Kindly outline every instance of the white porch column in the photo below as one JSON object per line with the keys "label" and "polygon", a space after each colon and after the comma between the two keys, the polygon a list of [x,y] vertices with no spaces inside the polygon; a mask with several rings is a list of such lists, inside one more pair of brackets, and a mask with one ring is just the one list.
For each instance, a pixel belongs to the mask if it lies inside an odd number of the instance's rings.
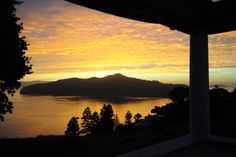
{"label": "white porch column", "polygon": [[209,133],[209,84],[208,61],[208,33],[202,30],[198,32],[190,35],[190,134],[192,137],[196,137],[204,139],[208,137]]}

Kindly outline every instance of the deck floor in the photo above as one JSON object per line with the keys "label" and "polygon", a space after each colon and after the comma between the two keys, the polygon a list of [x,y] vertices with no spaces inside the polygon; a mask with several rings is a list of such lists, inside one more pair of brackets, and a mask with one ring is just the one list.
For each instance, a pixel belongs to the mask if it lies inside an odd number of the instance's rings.
{"label": "deck floor", "polygon": [[203,141],[183,148],[161,156],[162,157],[236,157],[236,145],[221,143],[222,142],[208,141]]}

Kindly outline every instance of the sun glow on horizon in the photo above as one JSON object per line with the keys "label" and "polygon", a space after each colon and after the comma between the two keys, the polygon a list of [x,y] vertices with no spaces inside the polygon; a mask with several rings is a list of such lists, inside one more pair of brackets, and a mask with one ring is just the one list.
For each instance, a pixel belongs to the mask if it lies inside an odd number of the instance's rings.
{"label": "sun glow on horizon", "polygon": [[[170,30],[169,28],[159,25],[144,23],[125,19],[105,14],[69,3],[62,0],[44,0],[40,1],[34,0],[24,0],[24,3],[18,7],[18,13],[24,24],[24,29],[23,33],[30,44],[27,55],[32,57],[33,70],[33,74],[25,77],[23,81],[31,81],[35,80],[50,81],[72,77],[88,78],[93,76],[100,77],[117,73],[121,73],[127,76],[140,78],[150,80],[156,80],[167,83],[183,83],[188,84],[189,72],[189,36],[177,31]],[[232,32],[209,36],[210,79],[212,83],[235,83],[236,79],[235,61],[236,57],[236,31]]]}

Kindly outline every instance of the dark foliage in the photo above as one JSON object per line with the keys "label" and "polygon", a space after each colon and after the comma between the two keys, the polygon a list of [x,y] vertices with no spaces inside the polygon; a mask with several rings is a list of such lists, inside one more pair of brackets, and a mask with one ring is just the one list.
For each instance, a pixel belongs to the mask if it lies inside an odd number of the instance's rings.
{"label": "dark foliage", "polygon": [[115,121],[114,126],[115,124],[115,129],[117,129],[117,127],[121,124],[119,118],[117,114],[115,116]]}
{"label": "dark foliage", "polygon": [[170,92],[169,97],[172,101],[172,102],[161,107],[159,106],[155,106],[151,111],[157,118],[156,117],[157,121],[156,122],[160,124],[170,124],[168,123],[177,124],[188,124],[189,118],[189,92],[188,88],[182,87],[177,87],[172,91]]}
{"label": "dark foliage", "polygon": [[210,101],[211,129],[211,133],[216,135],[225,136],[236,137],[235,135],[236,129],[236,102],[235,87],[234,91],[229,93],[228,91],[222,88],[217,87],[210,90]]}
{"label": "dark foliage", "polygon": [[157,123],[161,124],[165,124],[164,125],[169,123],[176,124],[188,124],[189,118],[189,89],[185,87],[178,87],[174,89],[169,93],[169,98],[173,101],[170,103],[165,105],[165,106],[160,107],[155,106],[151,111],[157,118]]}
{"label": "dark foliage", "polygon": [[153,113],[155,117],[156,116],[161,114],[165,114],[164,113],[162,109],[162,107],[156,106],[151,110],[152,115]]}
{"label": "dark foliage", "polygon": [[85,108],[85,109],[83,113],[83,116],[81,117],[82,121],[81,126],[83,129],[82,128],[81,133],[86,134],[91,134],[92,126],[93,125],[92,122],[92,113],[89,107]]}
{"label": "dark foliage", "polygon": [[97,134],[101,132],[101,121],[98,113],[96,112],[95,111],[92,115],[91,123],[92,125],[90,132],[91,130],[91,134]]}
{"label": "dark foliage", "polygon": [[83,129],[81,131],[82,134],[86,134],[86,135],[90,134],[94,134],[93,135],[101,132],[101,121],[98,113],[97,112],[93,112],[93,114],[89,107],[87,107],[84,111],[83,113],[81,126],[82,126]]}
{"label": "dark foliage", "polygon": [[133,117],[132,113],[128,110],[125,116],[125,125],[128,127],[130,127],[132,123],[132,117]]}
{"label": "dark foliage", "polygon": [[104,133],[112,133],[114,130],[114,121],[115,123],[114,116],[112,106],[109,104],[106,105],[105,103],[102,108],[100,113],[101,127],[101,131]]}
{"label": "dark foliage", "polygon": [[185,87],[176,87],[178,88],[174,88],[169,94],[169,97],[175,104],[180,103],[178,104],[186,102],[189,97],[189,89]]}
{"label": "dark foliage", "polygon": [[[236,99],[235,88],[231,93],[226,90],[217,86],[210,90],[210,111],[211,129],[211,133],[221,135],[235,137],[236,125]],[[179,88],[174,90],[170,93],[170,97],[173,102],[161,107],[155,106],[151,111],[153,117],[150,117],[154,126],[161,125],[165,125],[180,124],[189,125],[189,105],[188,90]],[[154,117],[157,117],[155,121]]]}
{"label": "dark foliage", "polygon": [[77,121],[78,117],[72,117],[68,123],[67,126],[67,130],[65,132],[66,137],[67,136],[74,137],[78,137],[79,135],[79,128],[78,119]]}
{"label": "dark foliage", "polygon": [[134,115],[135,122],[134,122],[136,126],[141,126],[142,124],[142,119],[141,121],[142,115],[139,113],[138,113]]}
{"label": "dark foliage", "polygon": [[188,88],[182,87],[177,87],[177,88],[170,92],[169,97],[172,101],[172,102],[161,107],[157,106],[154,107],[151,111],[157,118],[158,119],[157,123],[166,125],[165,124],[173,123],[171,124],[188,124],[189,118],[189,92]]}
{"label": "dark foliage", "polygon": [[235,117],[236,109],[236,98],[234,94],[234,92],[230,93],[226,90],[222,88],[215,88],[210,91],[210,102],[211,120],[213,123],[214,124],[220,124],[234,122],[235,122],[236,125],[236,115]]}
{"label": "dark foliage", "polygon": [[11,114],[13,106],[7,97],[7,94],[12,95],[14,94],[16,89],[20,88],[20,84],[19,80],[23,78],[26,74],[30,74],[32,66],[30,63],[30,58],[24,55],[27,49],[27,43],[24,36],[21,36],[21,32],[23,28],[23,24],[18,22],[20,19],[16,16],[15,11],[16,11],[15,6],[21,3],[17,0],[5,0],[1,1],[0,10],[0,27],[1,41],[0,74],[0,119],[4,121],[4,115],[9,112]]}
{"label": "dark foliage", "polygon": [[6,94],[1,92],[0,93],[0,120],[3,121],[4,119],[4,115],[7,113],[12,113],[13,105],[14,104],[10,101],[9,100]]}

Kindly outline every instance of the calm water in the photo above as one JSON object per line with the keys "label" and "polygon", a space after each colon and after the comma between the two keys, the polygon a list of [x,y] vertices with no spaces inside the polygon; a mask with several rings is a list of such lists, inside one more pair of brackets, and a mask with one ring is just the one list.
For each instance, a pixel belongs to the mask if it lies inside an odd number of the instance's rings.
{"label": "calm water", "polygon": [[118,115],[120,122],[124,122],[125,113],[129,110],[134,114],[139,113],[144,116],[148,115],[154,106],[162,106],[171,101],[165,98],[143,98],[129,99],[129,101],[122,100],[113,102],[106,100],[98,100],[78,97],[52,96],[23,96],[17,93],[13,99],[14,105],[14,109],[13,114],[9,114],[5,117],[5,121],[0,123],[0,138],[26,137],[30,137],[40,135],[64,134],[66,127],[68,122],[72,116],[76,116],[81,117],[84,109],[89,106],[93,112],[95,111],[100,112],[101,107],[105,103],[109,103],[113,106],[114,114]]}

